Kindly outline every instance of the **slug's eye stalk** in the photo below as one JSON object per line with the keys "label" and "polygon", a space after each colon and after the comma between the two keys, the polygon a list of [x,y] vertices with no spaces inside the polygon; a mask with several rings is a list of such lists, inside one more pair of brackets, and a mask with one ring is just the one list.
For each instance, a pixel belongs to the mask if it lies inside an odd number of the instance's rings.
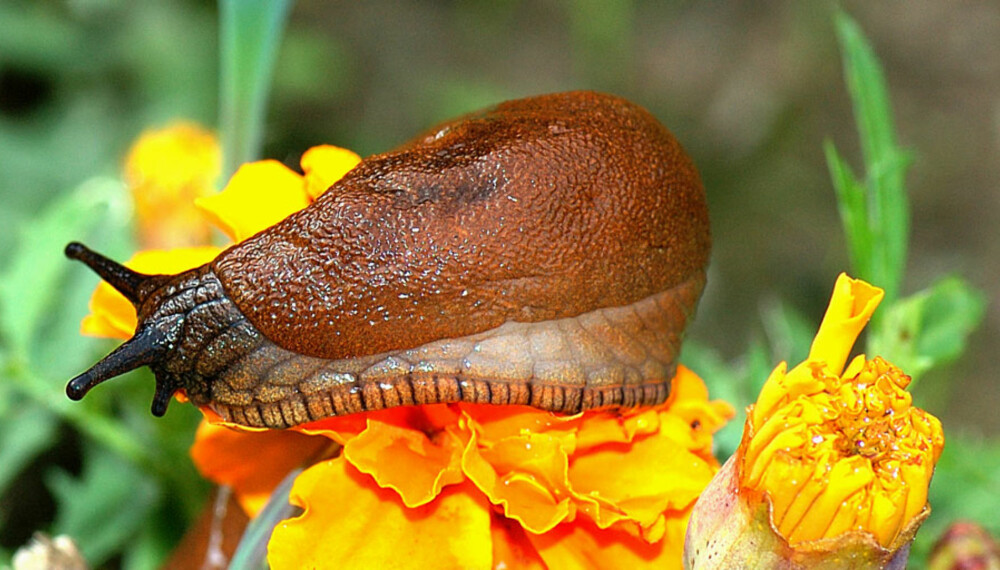
{"label": "slug's eye stalk", "polygon": [[134,305],[138,307],[142,300],[141,290],[143,285],[151,280],[154,276],[138,273],[91,250],[79,242],[70,242],[65,249],[65,254],[68,258],[81,261],[123,295]]}
{"label": "slug's eye stalk", "polygon": [[[175,316],[164,317],[155,314],[139,325],[134,336],[88,370],[74,378],[67,384],[66,393],[73,400],[80,400],[94,387],[105,381],[145,365],[155,366],[167,354],[179,331],[182,319]],[[91,250],[80,243],[72,242],[65,247],[65,256],[83,262],[130,301],[137,309],[156,288],[157,283],[166,276],[149,275],[136,272]],[[156,392],[152,406],[152,414],[162,416],[165,412],[171,396],[180,387],[176,379],[167,374],[157,374]]]}

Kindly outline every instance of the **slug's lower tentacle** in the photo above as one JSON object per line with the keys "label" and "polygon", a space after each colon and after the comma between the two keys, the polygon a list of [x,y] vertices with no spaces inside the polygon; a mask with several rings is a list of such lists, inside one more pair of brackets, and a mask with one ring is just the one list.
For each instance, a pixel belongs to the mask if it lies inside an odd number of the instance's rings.
{"label": "slug's lower tentacle", "polygon": [[107,380],[145,365],[152,364],[166,349],[165,336],[159,327],[146,327],[88,370],[74,378],[68,383],[66,391],[68,396],[74,400],[80,400],[95,386]]}

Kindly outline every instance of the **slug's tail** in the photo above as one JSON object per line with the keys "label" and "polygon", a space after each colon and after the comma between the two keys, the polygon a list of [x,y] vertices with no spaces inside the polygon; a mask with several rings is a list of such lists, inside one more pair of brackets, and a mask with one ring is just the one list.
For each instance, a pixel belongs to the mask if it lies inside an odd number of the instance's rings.
{"label": "slug's tail", "polygon": [[[94,387],[105,381],[145,365],[153,365],[160,359],[171,343],[171,335],[176,332],[176,327],[162,321],[157,323],[141,323],[134,336],[88,370],[72,379],[65,390],[72,400],[80,400]],[[137,309],[156,288],[156,283],[165,276],[138,273],[89,249],[80,243],[72,242],[65,247],[66,257],[81,261],[128,299]],[[153,415],[162,416],[165,412],[170,399],[177,387],[174,382],[158,379],[152,409]]]}

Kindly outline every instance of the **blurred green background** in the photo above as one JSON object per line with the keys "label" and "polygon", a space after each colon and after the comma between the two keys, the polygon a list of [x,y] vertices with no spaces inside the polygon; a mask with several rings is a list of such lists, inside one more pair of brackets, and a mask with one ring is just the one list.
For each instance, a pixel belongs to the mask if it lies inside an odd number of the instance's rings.
{"label": "blurred green background", "polygon": [[[728,361],[741,359],[750,344],[766,338],[772,363],[794,357],[770,316],[786,307],[818,323],[837,273],[848,268],[847,252],[823,151],[827,138],[860,170],[860,152],[832,20],[836,5],[852,15],[868,35],[886,71],[900,142],[914,154],[907,181],[912,207],[911,250],[903,294],[920,290],[944,274],[958,273],[985,292],[991,305],[962,360],[921,380],[916,399],[943,420],[948,434],[994,435],[1000,430],[995,355],[1000,353],[1000,92],[1000,5],[991,0],[886,2],[650,2],[618,0],[506,1],[483,0],[329,2],[302,0],[294,4],[277,62],[265,126],[264,154],[297,168],[299,155],[313,144],[331,143],[369,154],[389,149],[436,122],[504,99],[581,88],[613,92],[648,107],[681,140],[701,170],[712,210],[714,250],[707,290],[690,337]],[[119,259],[131,255],[127,200],[116,184],[127,147],[142,130],[182,118],[218,126],[219,13],[214,1],[0,0],[0,215],[1,321],[6,322],[0,383],[0,451],[9,461],[0,466],[0,548],[9,553],[37,530],[79,529],[114,520],[113,529],[91,541],[86,551],[113,566],[149,567],[167,553],[206,493],[183,461],[196,412],[175,403],[163,421],[147,416],[152,380],[140,372],[124,383],[123,396],[105,394],[70,409],[63,393],[64,382],[114,345],[75,334],[96,278],[62,258],[63,235],[68,232]],[[1000,458],[995,446],[984,442],[978,456]],[[117,495],[90,481],[118,480]],[[87,423],[99,414],[117,418],[105,424]]]}

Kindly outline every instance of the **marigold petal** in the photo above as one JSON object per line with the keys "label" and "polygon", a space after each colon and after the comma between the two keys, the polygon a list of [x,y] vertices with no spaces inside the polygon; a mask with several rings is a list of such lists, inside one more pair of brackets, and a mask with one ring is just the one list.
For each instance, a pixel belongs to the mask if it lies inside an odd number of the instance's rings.
{"label": "marigold petal", "polygon": [[313,201],[317,198],[361,161],[360,156],[350,150],[330,145],[319,145],[309,149],[301,157],[300,164],[305,174],[305,190]]}
{"label": "marigold petal", "polygon": [[275,224],[289,215],[306,207],[310,202],[305,186],[303,177],[273,159],[241,165],[221,193],[196,199],[195,204],[225,233],[237,243]]}
{"label": "marigold petal", "polygon": [[491,519],[491,530],[493,546],[493,554],[492,569],[539,570],[546,570],[545,564],[530,541],[527,534],[518,522],[493,512]]}
{"label": "marigold petal", "polygon": [[666,403],[659,406],[625,411],[605,411],[587,412],[579,423],[575,436],[576,442],[574,453],[582,453],[591,448],[613,443],[628,443],[638,436],[654,433],[660,428],[659,413],[666,408]]}
{"label": "marigold petal", "polygon": [[308,568],[491,568],[492,554],[490,508],[470,484],[454,486],[446,490],[432,503],[413,509],[405,507],[394,491],[377,487],[369,476],[360,473],[343,458],[337,458],[312,466],[297,478],[292,489],[290,501],[306,510],[300,517],[284,521],[275,528],[269,546],[268,562],[274,570]]}
{"label": "marigold petal", "polygon": [[[588,516],[602,529],[627,519],[637,524],[646,540],[657,541],[662,537],[650,532],[668,510],[682,510],[693,504],[718,469],[717,463],[694,454],[668,434],[663,433],[639,439],[629,444],[610,444],[573,458],[569,471],[569,481],[574,492],[581,500],[580,511]],[[586,498],[600,499],[587,505]]]}
{"label": "marigold petal", "polygon": [[[137,323],[135,309],[132,304],[103,280],[95,290],[89,303],[90,313],[81,322],[81,334],[102,337],[128,339],[134,334]],[[175,274],[204,264],[215,258],[222,250],[213,246],[202,246],[167,250],[149,250],[138,252],[123,265],[138,272],[149,274]]]}
{"label": "marigold petal", "polygon": [[290,471],[303,465],[309,459],[315,457],[333,443],[323,438],[311,437],[291,431],[266,430],[262,431],[238,431],[203,420],[197,431],[190,453],[195,465],[205,477],[217,483],[231,486],[244,510],[252,519],[267,501],[274,489]]}
{"label": "marigold petal", "polygon": [[368,429],[370,420],[398,426],[408,426],[426,433],[434,433],[457,424],[458,414],[448,404],[431,404],[433,405],[401,406],[369,412],[330,417],[290,428],[310,435],[324,435],[344,445],[349,441]]}
{"label": "marigold petal", "polygon": [[466,447],[462,460],[463,473],[495,504],[501,505],[506,516],[517,520],[530,532],[539,533],[546,532],[562,521],[573,516],[574,512],[566,487],[567,458],[557,439],[543,434],[529,434],[521,438],[507,438],[499,445],[487,448],[478,446],[478,436],[473,434]]}
{"label": "marigold petal", "polygon": [[702,379],[695,373],[683,365],[679,365],[671,386],[671,395],[667,402],[667,409],[671,415],[681,418],[708,436],[707,446],[711,444],[711,435],[723,427],[735,414],[734,408],[729,404],[721,400],[709,400],[708,388]]}
{"label": "marigold petal", "polygon": [[438,496],[444,486],[460,483],[465,479],[461,469],[462,442],[456,435],[446,430],[433,434],[433,440],[424,432],[411,427],[392,424],[369,418],[366,428],[359,436],[348,441],[344,448],[344,457],[361,472],[372,475],[379,486],[393,489],[398,492],[405,505],[411,508],[427,504]]}
{"label": "marigold petal", "polygon": [[829,305],[810,349],[808,361],[825,362],[832,374],[837,375],[841,374],[853,345],[884,296],[884,291],[861,280],[851,278],[842,272],[837,279]]}
{"label": "marigold petal", "polygon": [[654,569],[682,569],[682,553],[685,530],[690,513],[688,509],[682,512],[668,513],[667,524],[663,532],[664,539],[654,543],[650,543],[615,528],[600,529],[587,519],[579,519],[578,522],[563,524],[552,531],[541,535],[529,534],[529,538],[548,568],[566,570],[603,568]]}
{"label": "marigold petal", "polygon": [[462,411],[470,428],[480,435],[479,444],[488,445],[506,438],[532,434],[545,434],[559,439],[569,453],[575,448],[577,431],[585,414],[562,416],[527,406],[503,406],[476,404],[460,404],[459,407]]}
{"label": "marigold petal", "polygon": [[106,338],[117,338],[126,340],[134,334],[137,324],[137,319],[134,306],[123,296],[107,283],[102,281],[95,289],[89,302],[90,313],[82,319],[80,331],[83,335]]}

